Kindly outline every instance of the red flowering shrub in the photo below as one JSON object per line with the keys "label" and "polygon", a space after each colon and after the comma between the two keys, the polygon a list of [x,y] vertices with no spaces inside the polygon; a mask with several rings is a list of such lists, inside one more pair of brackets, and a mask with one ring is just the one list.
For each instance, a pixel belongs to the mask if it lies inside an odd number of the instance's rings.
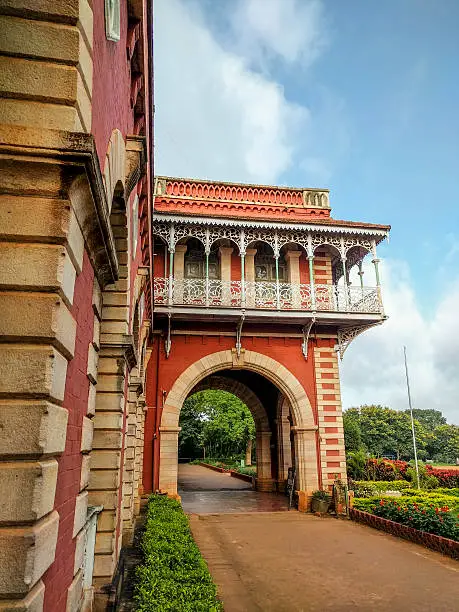
{"label": "red flowering shrub", "polygon": [[395,522],[409,526],[424,532],[430,533],[454,540],[459,542],[459,518],[455,513],[451,512],[447,505],[439,508],[432,505],[428,507],[420,508],[416,502],[407,504],[401,506],[398,500],[386,499],[382,499],[368,510],[373,514]]}
{"label": "red flowering shrub", "polygon": [[459,470],[449,469],[439,469],[427,464],[426,467],[428,473],[436,477],[441,487],[452,488],[459,487]]}
{"label": "red flowering shrub", "polygon": [[393,461],[382,459],[371,458],[366,460],[365,471],[365,476],[367,480],[380,481],[390,481],[406,479],[406,472],[408,465],[405,461]]}

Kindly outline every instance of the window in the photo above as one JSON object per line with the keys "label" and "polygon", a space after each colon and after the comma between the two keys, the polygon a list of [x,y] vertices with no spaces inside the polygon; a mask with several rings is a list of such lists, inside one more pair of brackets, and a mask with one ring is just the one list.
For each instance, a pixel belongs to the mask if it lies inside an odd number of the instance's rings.
{"label": "window", "polygon": [[120,0],[105,0],[105,23],[106,37],[108,41],[118,42],[120,39]]}
{"label": "window", "polygon": [[139,224],[138,221],[138,205],[139,201],[137,193],[133,201],[132,210],[131,235],[132,258],[135,259],[138,241]]}

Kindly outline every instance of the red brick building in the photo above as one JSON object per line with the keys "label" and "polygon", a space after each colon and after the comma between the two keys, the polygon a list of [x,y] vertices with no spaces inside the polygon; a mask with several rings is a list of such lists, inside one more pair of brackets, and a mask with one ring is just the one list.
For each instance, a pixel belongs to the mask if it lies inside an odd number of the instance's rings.
{"label": "red brick building", "polygon": [[[289,466],[296,467],[296,483],[301,509],[307,509],[310,492],[319,487],[330,487],[336,477],[345,477],[346,471],[338,360],[354,336],[385,319],[375,247],[388,235],[389,226],[335,220],[331,217],[328,191],[247,185],[162,177],[155,177],[153,236],[155,240],[154,267],[154,299],[155,319],[147,371],[146,397],[149,408],[146,419],[143,482],[146,491],[162,490],[177,494],[177,452],[180,410],[184,400],[199,389],[228,389],[246,403],[254,417],[257,433],[257,488],[266,491],[283,490]],[[376,275],[368,287],[363,280],[362,261],[369,252],[373,257]],[[350,284],[349,272],[357,265],[361,282],[356,287]]]}
{"label": "red brick building", "polygon": [[143,358],[152,315],[150,281],[151,252],[152,94],[152,2],[148,0],[5,0],[0,7],[0,88],[2,92],[0,107],[0,337],[0,610],[69,611],[105,608],[123,545],[129,543],[138,509],[145,407]]}

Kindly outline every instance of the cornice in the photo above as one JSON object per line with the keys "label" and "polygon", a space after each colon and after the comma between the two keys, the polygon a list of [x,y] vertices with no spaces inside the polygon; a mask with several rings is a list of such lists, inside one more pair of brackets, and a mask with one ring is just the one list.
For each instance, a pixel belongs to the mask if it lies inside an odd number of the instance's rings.
{"label": "cornice", "polygon": [[328,224],[314,223],[285,223],[260,220],[260,221],[239,220],[235,218],[216,218],[193,216],[186,216],[166,214],[156,211],[154,215],[153,221],[171,223],[179,223],[189,225],[204,225],[218,227],[236,227],[240,228],[281,230],[290,231],[298,231],[316,233],[339,234],[352,234],[365,235],[383,238],[389,236],[390,226],[372,227],[370,225],[361,227],[338,222]]}

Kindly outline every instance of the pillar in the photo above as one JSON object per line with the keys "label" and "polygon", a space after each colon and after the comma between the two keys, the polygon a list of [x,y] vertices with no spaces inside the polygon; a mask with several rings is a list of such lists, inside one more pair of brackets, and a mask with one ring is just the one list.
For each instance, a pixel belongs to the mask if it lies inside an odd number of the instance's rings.
{"label": "pillar", "polygon": [[245,257],[245,288],[246,286],[245,296],[246,306],[249,308],[255,308],[255,289],[254,285],[255,281],[255,265],[254,258],[257,252],[257,249],[251,248],[246,250]]}
{"label": "pillar", "polygon": [[231,299],[231,289],[230,285],[231,281],[231,256],[234,249],[231,247],[219,247],[220,261],[220,270],[222,285],[222,306],[230,305]]}
{"label": "pillar", "polygon": [[[177,489],[178,467],[178,435],[182,428],[171,426],[162,426],[159,428],[160,434],[160,455],[159,478],[159,490],[167,493],[171,496],[178,497]],[[163,410],[167,410],[166,406]]]}
{"label": "pillar", "polygon": [[261,431],[256,433],[256,446],[257,468],[257,490],[262,491],[273,491],[273,482],[271,470],[271,450],[270,445],[272,436],[271,431]]}
{"label": "pillar", "polygon": [[281,416],[276,420],[277,432],[277,442],[278,464],[278,491],[283,492],[285,489],[286,483],[288,476],[288,468],[292,466],[292,460],[290,434],[291,425],[287,416]]}
{"label": "pillar", "polygon": [[288,282],[291,284],[292,300],[294,308],[301,308],[300,281],[300,271],[299,262],[302,252],[298,251],[288,250],[285,257],[287,262],[288,270]]}
{"label": "pillar", "polygon": [[252,464],[252,441],[253,440],[249,439],[246,446],[245,461],[245,465],[247,466],[251,466]]}
{"label": "pillar", "polygon": [[185,262],[184,260],[187,249],[187,244],[176,245],[175,249],[173,267],[173,281],[174,285],[173,294],[173,300],[175,304],[180,304],[183,302],[184,292],[183,280],[185,276]]}
{"label": "pillar", "polygon": [[319,428],[320,451],[323,488],[327,489],[332,487],[335,477],[346,480],[346,464],[344,440],[344,429],[343,424],[339,374],[338,357],[336,352],[333,348],[323,347],[315,347],[314,352],[314,361]]}
{"label": "pillar", "polygon": [[309,511],[310,498],[313,491],[319,489],[319,482],[317,464],[317,427],[313,425],[309,427],[293,427],[296,463],[296,487],[298,491],[299,499],[299,511]]}

